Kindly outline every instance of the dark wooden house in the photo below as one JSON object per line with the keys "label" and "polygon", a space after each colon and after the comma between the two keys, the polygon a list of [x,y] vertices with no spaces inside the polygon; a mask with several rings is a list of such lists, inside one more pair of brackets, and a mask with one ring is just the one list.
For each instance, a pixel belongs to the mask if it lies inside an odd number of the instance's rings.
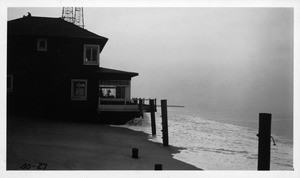
{"label": "dark wooden house", "polygon": [[[7,51],[7,108],[8,114],[14,113],[36,115],[59,116],[68,116],[81,119],[99,119],[106,122],[122,119],[121,123],[138,116],[138,111],[137,102],[131,99],[131,78],[138,75],[138,73],[128,72],[104,68],[100,67],[101,52],[109,39],[101,36],[100,36],[66,21],[60,18],[53,18],[27,16],[8,22]],[[127,117],[119,117],[120,114]]]}

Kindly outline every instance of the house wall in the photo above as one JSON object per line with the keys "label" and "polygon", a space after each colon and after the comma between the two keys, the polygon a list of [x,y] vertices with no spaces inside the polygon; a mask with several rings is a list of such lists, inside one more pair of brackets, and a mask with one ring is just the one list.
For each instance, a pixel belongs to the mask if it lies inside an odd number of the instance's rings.
{"label": "house wall", "polygon": [[[104,46],[105,42],[93,39],[42,37],[40,38],[47,38],[48,48],[46,52],[42,51],[37,51],[37,39],[40,36],[18,36],[8,35],[7,74],[13,75],[13,91],[7,93],[7,106],[8,112],[12,113],[16,112],[42,114],[40,113],[53,114],[61,113],[67,115],[73,113],[78,116],[84,116],[88,113],[96,113],[98,98],[98,83],[99,79],[94,75],[99,66],[83,65],[83,44],[98,44]],[[87,87],[87,101],[71,101],[71,79],[84,79],[88,80]]]}

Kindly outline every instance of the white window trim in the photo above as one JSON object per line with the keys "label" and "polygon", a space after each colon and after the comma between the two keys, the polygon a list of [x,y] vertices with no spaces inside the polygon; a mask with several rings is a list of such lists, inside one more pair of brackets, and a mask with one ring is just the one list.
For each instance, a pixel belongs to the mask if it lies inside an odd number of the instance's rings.
{"label": "white window trim", "polygon": [[7,90],[8,92],[12,92],[13,90],[13,75],[7,75],[7,80],[12,80],[10,81],[11,85],[12,86],[8,86],[7,84]]}
{"label": "white window trim", "polygon": [[[37,41],[37,51],[47,51],[47,39],[45,38],[38,38]],[[41,41],[45,41],[45,47],[41,47],[40,44]]]}
{"label": "white window trim", "polygon": [[[99,65],[99,58],[100,46],[98,45],[88,44],[84,44],[83,53],[83,64],[86,65]],[[97,56],[96,61],[88,61],[84,60],[86,59],[86,47],[97,47]]]}
{"label": "white window trim", "polygon": [[[87,100],[87,80],[83,79],[71,79],[71,100],[78,100],[83,101]],[[85,84],[85,95],[83,96],[76,96],[72,95],[74,94],[74,82],[84,82]]]}

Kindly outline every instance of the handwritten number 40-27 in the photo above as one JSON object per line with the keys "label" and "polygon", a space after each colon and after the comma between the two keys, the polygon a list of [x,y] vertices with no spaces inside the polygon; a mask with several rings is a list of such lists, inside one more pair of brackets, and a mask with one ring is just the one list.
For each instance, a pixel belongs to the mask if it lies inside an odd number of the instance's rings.
{"label": "handwritten number 40-27", "polygon": [[[24,170],[28,169],[27,170],[31,168],[32,167],[36,167],[34,165],[28,164],[26,163],[24,164],[19,168]],[[41,170],[45,170],[47,166],[47,164],[45,163],[39,163],[39,164],[36,168],[36,169]]]}

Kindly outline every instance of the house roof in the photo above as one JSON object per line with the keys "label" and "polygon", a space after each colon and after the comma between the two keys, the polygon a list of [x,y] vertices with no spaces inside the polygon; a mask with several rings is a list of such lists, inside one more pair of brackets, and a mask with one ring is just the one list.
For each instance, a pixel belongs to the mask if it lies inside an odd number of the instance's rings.
{"label": "house roof", "polygon": [[25,16],[25,17],[9,21],[8,22],[8,34],[18,35],[22,35],[45,36],[50,36],[67,37],[86,38],[90,38],[103,40],[107,41],[109,39],[108,38],[100,36],[87,30],[80,27],[72,23],[66,21],[61,18],[40,17],[30,16]]}
{"label": "house roof", "polygon": [[112,69],[100,67],[98,71],[97,72],[97,73],[106,74],[112,75],[113,74],[118,75],[127,76],[131,77],[138,76],[138,73],[132,72],[123,71],[119,70]]}

